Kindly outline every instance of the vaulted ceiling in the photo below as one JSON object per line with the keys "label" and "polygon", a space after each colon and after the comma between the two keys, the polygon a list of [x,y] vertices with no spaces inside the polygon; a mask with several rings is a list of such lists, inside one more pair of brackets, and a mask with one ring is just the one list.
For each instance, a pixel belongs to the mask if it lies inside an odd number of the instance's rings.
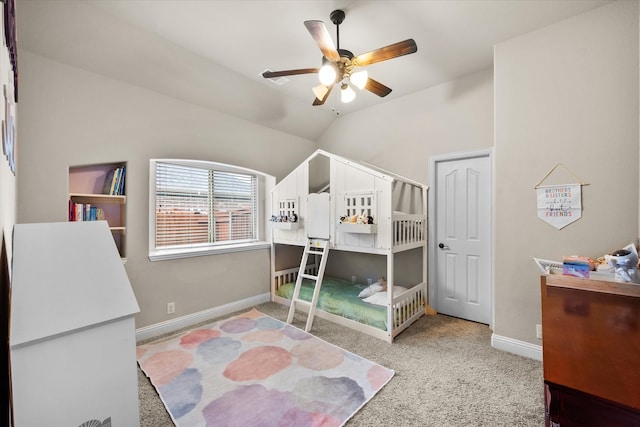
{"label": "vaulted ceiling", "polygon": [[[402,97],[492,66],[493,46],[497,43],[603,5],[610,0],[339,0],[229,0],[16,0],[18,48],[83,69],[312,140],[317,139],[333,121],[345,115]],[[412,37],[419,48],[416,53],[367,66],[369,75],[393,90],[388,96],[381,98],[367,91],[359,92],[352,103],[342,104],[336,90],[323,106],[311,106],[314,98],[311,88],[319,83],[315,74],[290,76],[282,86],[260,76],[263,71],[321,67],[322,53],[302,22],[309,20],[323,20],[335,41],[336,28],[328,17],[335,8],[345,10],[346,17],[340,28],[340,47],[357,55]]]}

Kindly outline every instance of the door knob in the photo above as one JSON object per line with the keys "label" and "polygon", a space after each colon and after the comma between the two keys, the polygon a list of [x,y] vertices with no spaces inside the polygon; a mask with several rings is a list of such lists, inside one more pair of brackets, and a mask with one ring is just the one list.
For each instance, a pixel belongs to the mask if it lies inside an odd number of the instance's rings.
{"label": "door knob", "polygon": [[441,249],[446,250],[450,250],[450,247],[442,243],[439,243],[438,247]]}

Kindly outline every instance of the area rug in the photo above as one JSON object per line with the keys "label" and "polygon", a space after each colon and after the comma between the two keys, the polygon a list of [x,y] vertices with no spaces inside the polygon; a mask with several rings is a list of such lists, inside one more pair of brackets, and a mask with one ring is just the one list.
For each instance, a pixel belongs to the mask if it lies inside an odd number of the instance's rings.
{"label": "area rug", "polygon": [[180,427],[205,426],[297,426],[342,426],[394,376],[394,371],[342,349],[288,324],[253,309],[249,312],[167,338],[138,346],[137,358],[143,372],[149,377],[175,424]]}

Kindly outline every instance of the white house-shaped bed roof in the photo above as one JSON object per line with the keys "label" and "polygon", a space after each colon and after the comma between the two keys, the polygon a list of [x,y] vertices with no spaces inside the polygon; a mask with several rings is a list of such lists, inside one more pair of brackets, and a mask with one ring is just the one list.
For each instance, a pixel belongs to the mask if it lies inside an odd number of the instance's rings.
{"label": "white house-shaped bed roof", "polygon": [[[416,242],[421,241],[425,231],[426,220],[427,186],[370,164],[349,159],[321,150],[317,150],[277,184],[272,192],[272,226],[274,242],[303,245],[308,237],[329,236],[333,248],[375,253],[385,253],[396,246],[393,224],[402,216],[404,221],[418,221],[410,225],[411,229],[419,229],[417,235],[421,236]],[[327,231],[318,233],[318,229]]]}

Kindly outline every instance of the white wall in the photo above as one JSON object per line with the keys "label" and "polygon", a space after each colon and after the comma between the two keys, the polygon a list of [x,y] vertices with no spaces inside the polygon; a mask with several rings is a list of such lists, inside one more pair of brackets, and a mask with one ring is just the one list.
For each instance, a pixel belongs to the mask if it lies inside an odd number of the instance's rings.
{"label": "white wall", "polygon": [[[430,156],[447,153],[480,149],[493,146],[493,71],[489,69],[411,95],[398,98],[363,111],[342,116],[332,125],[318,141],[318,148],[350,158],[364,161],[423,183],[428,183],[428,160]],[[364,91],[357,96],[375,96]],[[391,82],[385,83],[393,87]]]}
{"label": "white wall", "polygon": [[[565,255],[579,254],[596,258],[632,242],[638,235],[638,5],[636,1],[621,1],[586,13],[500,44],[495,47],[495,97],[496,131],[495,154],[496,199],[495,316],[495,334],[536,344],[535,325],[540,323],[540,274],[531,257],[559,260]],[[558,161],[591,185],[583,187],[583,217],[560,231],[537,219],[535,186]],[[561,170],[544,183],[555,184],[577,182],[570,174]]]}
{"label": "white wall", "polygon": [[[315,150],[314,142],[273,130],[143,89],[64,65],[24,51],[20,51],[20,116],[19,195],[18,221],[23,223],[36,222],[67,221],[68,166],[127,160],[127,262],[125,266],[141,310],[135,321],[138,328],[270,292],[269,277],[270,266],[268,249],[166,261],[149,262],[148,257],[148,224],[149,158],[188,158],[233,164],[264,172],[280,178]],[[166,315],[167,302],[176,302],[176,314]]]}

